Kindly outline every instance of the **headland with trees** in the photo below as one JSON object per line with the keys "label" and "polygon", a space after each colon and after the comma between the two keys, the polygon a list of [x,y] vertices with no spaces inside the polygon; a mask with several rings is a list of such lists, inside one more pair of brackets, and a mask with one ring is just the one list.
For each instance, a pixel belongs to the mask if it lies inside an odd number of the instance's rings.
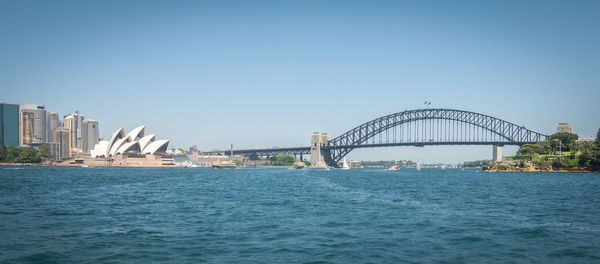
{"label": "headland with trees", "polygon": [[515,156],[507,157],[504,161],[498,162],[493,162],[482,167],[484,171],[556,171],[578,172],[600,171],[600,128],[597,133],[595,140],[580,140],[578,135],[566,132],[556,133],[548,137],[548,139],[534,144],[526,144],[520,147]]}

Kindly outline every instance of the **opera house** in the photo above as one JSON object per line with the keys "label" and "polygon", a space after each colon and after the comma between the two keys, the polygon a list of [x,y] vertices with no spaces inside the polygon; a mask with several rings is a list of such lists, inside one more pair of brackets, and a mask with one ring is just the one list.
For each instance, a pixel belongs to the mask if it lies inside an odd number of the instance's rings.
{"label": "opera house", "polygon": [[156,140],[156,134],[145,135],[145,126],[139,126],[126,134],[123,126],[110,135],[109,140],[103,140],[94,146],[89,155],[80,156],[68,161],[56,161],[55,166],[105,167],[178,167],[171,155],[165,154],[170,140]]}
{"label": "opera house", "polygon": [[156,140],[155,134],[152,134],[145,136],[145,126],[140,126],[125,135],[123,126],[113,133],[108,141],[104,140],[95,145],[93,150],[91,150],[91,156],[95,158],[108,158],[125,153],[148,154],[162,153],[166,152],[168,146],[169,140]]}

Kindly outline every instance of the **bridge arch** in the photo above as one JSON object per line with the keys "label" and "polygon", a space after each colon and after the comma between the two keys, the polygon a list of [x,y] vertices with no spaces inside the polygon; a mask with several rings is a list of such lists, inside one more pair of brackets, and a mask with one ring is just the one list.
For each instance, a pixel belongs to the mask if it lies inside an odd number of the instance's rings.
{"label": "bridge arch", "polygon": [[[504,120],[487,115],[468,111],[452,109],[439,109],[425,109],[409,110],[384,116],[371,120],[356,127],[329,141],[327,145],[323,147],[323,153],[326,163],[331,166],[335,166],[343,157],[356,148],[408,145],[418,146],[431,145],[488,145],[520,145],[538,142],[547,138],[548,136]],[[449,137],[457,134],[470,136],[459,139]],[[388,137],[393,130],[393,143]],[[386,138],[385,144],[382,141],[382,136],[385,132]],[[397,140],[397,131],[400,131],[400,140]],[[379,143],[375,144],[375,139],[379,135]],[[370,139],[372,143],[368,144]]]}

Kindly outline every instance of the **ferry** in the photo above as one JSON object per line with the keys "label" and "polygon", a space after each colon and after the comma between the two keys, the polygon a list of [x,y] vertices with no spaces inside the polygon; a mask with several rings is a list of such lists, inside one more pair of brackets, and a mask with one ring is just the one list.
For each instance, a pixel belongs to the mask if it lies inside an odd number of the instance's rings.
{"label": "ferry", "polygon": [[237,166],[234,162],[228,161],[223,161],[225,162],[221,162],[213,164],[212,167],[218,169],[233,169],[237,167]]}

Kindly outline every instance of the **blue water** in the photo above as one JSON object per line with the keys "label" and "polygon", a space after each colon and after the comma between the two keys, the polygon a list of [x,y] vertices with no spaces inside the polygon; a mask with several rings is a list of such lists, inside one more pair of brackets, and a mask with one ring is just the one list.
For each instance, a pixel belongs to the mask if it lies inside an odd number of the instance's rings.
{"label": "blue water", "polygon": [[150,262],[183,263],[207,262],[212,263],[399,263],[404,262],[581,263],[600,262],[600,173],[482,173],[477,170],[439,170],[435,169],[388,171],[378,169],[330,170],[249,169],[219,170],[204,168],[172,169],[129,169],[32,167],[26,168],[0,167],[0,262],[61,263],[146,263]]}

